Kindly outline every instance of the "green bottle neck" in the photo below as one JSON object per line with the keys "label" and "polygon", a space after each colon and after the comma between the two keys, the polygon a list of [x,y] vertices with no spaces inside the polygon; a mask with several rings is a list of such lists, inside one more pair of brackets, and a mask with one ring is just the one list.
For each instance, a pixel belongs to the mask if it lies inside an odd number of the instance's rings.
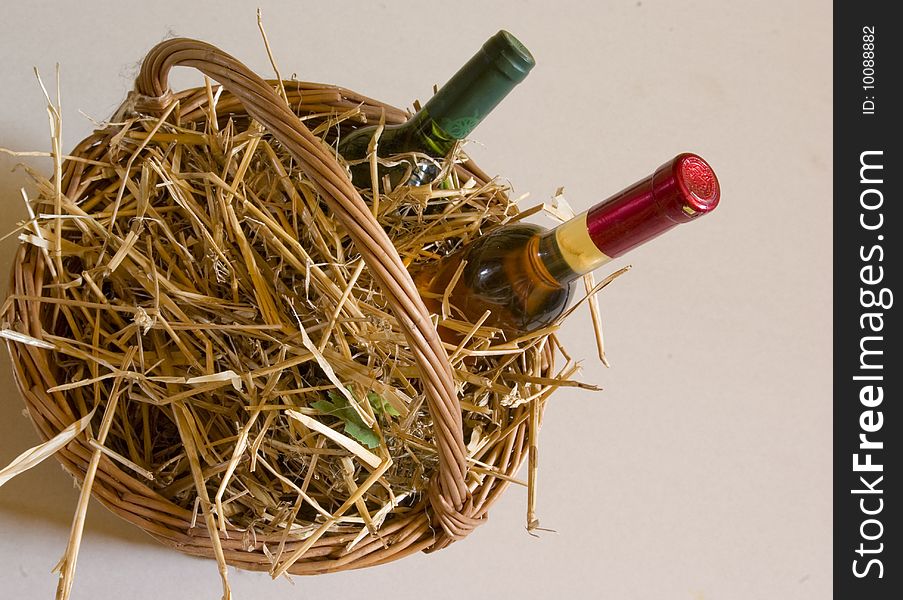
{"label": "green bottle neck", "polygon": [[[430,121],[430,132],[438,128],[437,137],[455,141],[465,138],[526,76],[535,64],[533,57],[525,47],[508,32],[500,31],[486,42],[482,47],[426,104],[412,121]],[[423,123],[411,123],[417,128],[424,129]]]}

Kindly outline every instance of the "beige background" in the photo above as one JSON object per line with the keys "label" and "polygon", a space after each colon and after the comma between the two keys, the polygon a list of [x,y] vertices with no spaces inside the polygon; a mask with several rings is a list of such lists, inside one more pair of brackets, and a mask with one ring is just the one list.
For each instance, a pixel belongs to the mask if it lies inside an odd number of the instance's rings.
{"label": "beige background", "polygon": [[[539,508],[543,526],[556,530],[533,539],[524,530],[525,490],[512,487],[484,525],[465,541],[434,555],[419,555],[385,567],[339,575],[273,582],[264,574],[232,572],[237,598],[581,598],[731,600],[790,598],[823,599],[830,593],[831,519],[831,7],[829,2],[610,0],[594,2],[338,2],[259,2],[282,73],[345,85],[398,105],[428,97],[492,32],[508,27],[534,51],[539,66],[476,132],[470,151],[487,171],[509,177],[517,193],[530,192],[526,205],[546,199],[561,185],[577,210],[638,179],[681,150],[699,151],[715,167],[723,186],[723,204],[712,216],[667,235],[628,257],[635,268],[601,296],[611,370],[598,365],[583,311],[565,327],[564,337],[574,354],[585,359],[584,380],[605,386],[602,394],[561,390],[549,405],[542,435]],[[79,113],[107,118],[130,87],[140,58],[156,41],[173,34],[205,38],[241,58],[260,73],[270,73],[250,2],[6,2],[0,25],[0,146],[25,150],[49,150],[46,116],[32,65],[51,83],[55,62],[61,62],[65,149],[89,133],[92,124]],[[220,589],[214,564],[166,550],[95,503],[90,509],[74,598],[216,598]],[[56,582],[50,572],[64,548],[77,491],[55,463],[50,461],[0,489],[0,597],[51,598]],[[0,370],[0,466],[36,442],[5,362]],[[8,232],[25,213],[17,191],[26,180],[13,159],[0,155],[0,232]],[[7,273],[14,243],[0,245],[0,272]],[[192,73],[177,74],[177,86],[196,82]],[[48,160],[30,162],[49,171]]]}

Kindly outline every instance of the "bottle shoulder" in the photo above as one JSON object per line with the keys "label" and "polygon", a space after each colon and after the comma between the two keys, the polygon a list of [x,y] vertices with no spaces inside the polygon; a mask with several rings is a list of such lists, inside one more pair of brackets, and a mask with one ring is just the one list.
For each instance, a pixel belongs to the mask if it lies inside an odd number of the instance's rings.
{"label": "bottle shoulder", "polygon": [[571,292],[571,282],[552,279],[540,263],[538,243],[546,229],[539,225],[518,222],[500,227],[476,239],[459,251],[442,259],[437,265],[423,266],[417,272],[416,280],[420,287],[440,295],[445,293],[455,274],[460,273],[450,296],[451,305],[473,322],[488,310],[491,315],[487,323],[513,333],[528,331],[551,324],[565,307]]}
{"label": "bottle shoulder", "polygon": [[[356,129],[339,139],[337,147],[338,152],[347,160],[358,160],[367,156],[370,142],[377,130],[377,126],[372,125]],[[380,155],[390,154],[402,145],[407,136],[407,122],[403,124],[385,126],[379,137]]]}
{"label": "bottle shoulder", "polygon": [[518,223],[503,225],[481,236],[472,242],[466,249],[468,254],[488,252],[502,252],[509,253],[517,249],[522,249],[526,247],[530,240],[548,231],[541,226],[530,223]]}

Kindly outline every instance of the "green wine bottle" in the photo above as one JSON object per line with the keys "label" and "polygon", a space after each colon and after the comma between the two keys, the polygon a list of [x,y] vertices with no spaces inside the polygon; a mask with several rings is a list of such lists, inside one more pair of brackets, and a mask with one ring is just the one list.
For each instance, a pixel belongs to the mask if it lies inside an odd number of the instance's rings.
{"label": "green wine bottle", "polygon": [[[439,176],[440,170],[436,160],[446,157],[454,147],[456,142],[466,137],[501,100],[519,83],[523,80],[535,64],[533,57],[524,45],[508,32],[503,30],[492,36],[472,58],[415,114],[406,123],[385,127],[378,140],[377,156],[381,158],[400,155],[398,163],[390,166],[380,164],[378,170],[380,181],[387,174],[393,188],[401,184],[414,186],[427,184]],[[360,188],[371,187],[368,147],[376,131],[377,126],[368,126],[356,130],[339,141],[337,150],[351,165],[352,181]]]}

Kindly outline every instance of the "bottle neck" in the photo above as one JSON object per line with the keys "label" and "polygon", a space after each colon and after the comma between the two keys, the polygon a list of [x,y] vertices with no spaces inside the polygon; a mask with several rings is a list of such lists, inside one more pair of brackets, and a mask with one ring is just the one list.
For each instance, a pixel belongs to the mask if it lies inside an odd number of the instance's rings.
{"label": "bottle neck", "polygon": [[545,233],[541,238],[540,247],[546,248],[545,255],[551,259],[547,267],[554,277],[563,283],[567,283],[594,270],[612,259],[597,247],[590,236],[587,224],[587,213],[585,212]]}
{"label": "bottle neck", "polygon": [[422,121],[429,120],[432,129],[438,127],[440,136],[453,140],[464,139],[512,89],[523,80],[535,64],[533,57],[525,47],[508,32],[500,31],[486,42],[482,47],[424,106],[418,115],[420,119],[416,126],[423,128]]}
{"label": "bottle neck", "polygon": [[540,234],[535,245],[531,250],[537,261],[538,265],[535,271],[543,277],[547,286],[566,285],[588,271],[579,272],[569,260],[565,249],[563,249],[556,235],[556,230],[553,229]]}
{"label": "bottle neck", "polygon": [[[555,259],[548,266],[549,273],[563,282],[590,272],[609,261],[654,238],[679,224],[688,222],[714,209],[720,199],[720,188],[714,173],[705,161],[693,154],[682,154],[657,169],[653,174],[618,193],[543,235],[544,245],[551,248],[546,254]],[[561,266],[562,261],[567,269]]]}

